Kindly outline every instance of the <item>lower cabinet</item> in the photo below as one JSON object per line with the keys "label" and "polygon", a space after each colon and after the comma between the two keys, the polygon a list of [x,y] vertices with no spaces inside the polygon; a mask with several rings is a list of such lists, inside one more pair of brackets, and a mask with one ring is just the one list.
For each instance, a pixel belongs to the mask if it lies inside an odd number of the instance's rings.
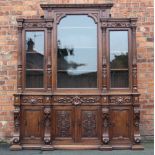
{"label": "lower cabinet", "polygon": [[69,142],[73,143],[87,143],[93,139],[93,142],[96,143],[95,139],[99,141],[101,132],[100,123],[100,108],[96,106],[55,106],[53,109],[53,114],[52,118],[53,122],[52,134],[54,139],[54,143],[67,143],[67,141],[69,145]]}
{"label": "lower cabinet", "polygon": [[132,108],[127,106],[128,107],[123,107],[120,106],[116,107],[110,107],[110,138],[112,142],[117,142],[115,143],[119,142],[122,143],[122,141],[127,143],[131,142],[132,138],[131,139],[132,134],[131,136],[132,124],[133,124],[132,121]]}
{"label": "lower cabinet", "polygon": [[41,106],[22,106],[21,111],[21,134],[22,142],[25,143],[41,143],[42,141],[43,135],[43,131],[44,127],[43,129],[44,124],[43,119],[43,111]]}

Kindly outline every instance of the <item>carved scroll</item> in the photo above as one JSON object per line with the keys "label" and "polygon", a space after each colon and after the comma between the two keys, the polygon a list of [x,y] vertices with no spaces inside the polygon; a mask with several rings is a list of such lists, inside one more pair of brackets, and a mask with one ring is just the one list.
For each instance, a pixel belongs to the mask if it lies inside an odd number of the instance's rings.
{"label": "carved scroll", "polygon": [[137,145],[138,144],[142,141],[141,140],[139,128],[140,122],[140,111],[139,107],[134,107],[134,141]]}
{"label": "carved scroll", "polygon": [[109,126],[110,122],[109,109],[107,108],[102,108],[102,121],[103,125],[102,123],[103,128],[102,139],[103,144],[108,144],[110,140],[109,139]]}
{"label": "carved scroll", "polygon": [[44,142],[46,145],[50,145],[51,143],[51,136],[50,132],[51,122],[51,108],[49,107],[45,107],[44,112],[44,119],[45,127],[44,138]]}

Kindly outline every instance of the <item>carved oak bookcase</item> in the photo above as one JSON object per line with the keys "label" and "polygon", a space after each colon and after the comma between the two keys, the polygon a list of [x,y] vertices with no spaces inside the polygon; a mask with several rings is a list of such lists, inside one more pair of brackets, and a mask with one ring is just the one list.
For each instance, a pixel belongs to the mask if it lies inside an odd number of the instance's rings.
{"label": "carved oak bookcase", "polygon": [[110,10],[113,4],[44,4],[40,6],[44,11],[44,16],[37,19],[17,19],[18,27],[18,49],[17,92],[14,96],[14,133],[12,141],[11,150],[30,149],[52,150],[57,149],[98,149],[102,150],[123,149],[143,149],[139,130],[140,116],[139,94],[137,90],[137,75],[136,52],[136,25],[137,19],[133,18],[112,18],[110,14]]}

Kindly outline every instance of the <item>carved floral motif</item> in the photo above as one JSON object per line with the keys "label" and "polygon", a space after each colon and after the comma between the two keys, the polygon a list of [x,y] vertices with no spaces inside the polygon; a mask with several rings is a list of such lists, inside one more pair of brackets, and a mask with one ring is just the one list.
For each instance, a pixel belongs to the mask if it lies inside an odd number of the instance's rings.
{"label": "carved floral motif", "polygon": [[22,99],[23,104],[24,103],[28,103],[33,104],[43,103],[43,97],[37,96],[24,96]]}
{"label": "carved floral motif", "polygon": [[100,98],[98,97],[87,97],[73,96],[66,96],[60,97],[62,96],[56,96],[58,97],[54,97],[54,101],[60,103],[70,103],[75,105],[79,105],[83,103],[94,103],[98,102]]}
{"label": "carved floral motif", "polygon": [[131,97],[129,96],[111,96],[110,99],[110,103],[113,104],[126,104],[131,103]]}

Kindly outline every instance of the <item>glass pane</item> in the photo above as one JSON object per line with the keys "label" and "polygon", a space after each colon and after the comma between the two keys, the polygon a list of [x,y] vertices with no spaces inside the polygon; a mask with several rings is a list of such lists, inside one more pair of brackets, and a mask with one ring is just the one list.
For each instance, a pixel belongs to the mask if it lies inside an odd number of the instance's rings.
{"label": "glass pane", "polygon": [[68,15],[67,17],[63,18],[58,26],[57,44],[58,50],[57,49],[58,65],[58,72],[57,87],[60,88],[96,88],[97,86],[97,27],[93,20],[89,17],[85,15]]}
{"label": "glass pane", "polygon": [[44,32],[42,31],[27,31],[26,34],[26,71],[26,87],[29,88],[39,88],[43,87],[43,77],[44,59]]}
{"label": "glass pane", "polygon": [[110,31],[110,60],[111,78],[111,87],[114,88],[127,88],[129,85],[128,68],[128,31]]}
{"label": "glass pane", "polygon": [[111,71],[111,87],[114,88],[127,88],[129,84],[128,75],[128,70],[126,71]]}
{"label": "glass pane", "polygon": [[128,68],[128,31],[110,31],[110,64],[111,68],[118,68],[116,69],[124,68]]}
{"label": "glass pane", "polygon": [[26,87],[29,88],[43,88],[43,71],[26,71]]}

